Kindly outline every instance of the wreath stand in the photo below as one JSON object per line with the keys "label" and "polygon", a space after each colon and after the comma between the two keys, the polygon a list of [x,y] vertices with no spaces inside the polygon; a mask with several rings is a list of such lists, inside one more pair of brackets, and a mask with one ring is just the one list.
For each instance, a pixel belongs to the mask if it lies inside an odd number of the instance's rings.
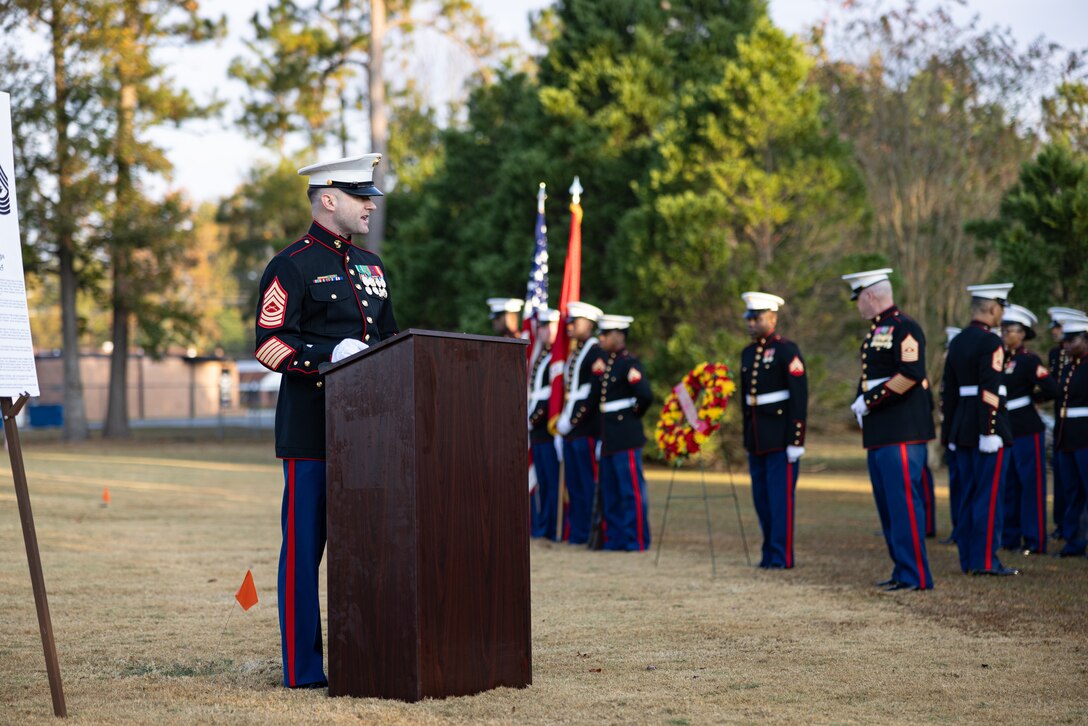
{"label": "wreath stand", "polygon": [[711,527],[710,500],[731,498],[734,502],[738,523],[739,533],[741,537],[747,565],[751,567],[750,551],[747,542],[735,482],[733,464],[725,446],[722,450],[729,476],[730,494],[710,495],[707,490],[705,461],[701,453],[698,457],[701,479],[702,494],[680,495],[673,495],[676,473],[680,467],[680,462],[673,463],[660,532],[657,538],[657,546],[655,556],[655,566],[658,566],[666,528],[670,504],[673,499],[701,499],[706,517],[707,539],[712,568],[712,578],[716,577],[716,558]]}

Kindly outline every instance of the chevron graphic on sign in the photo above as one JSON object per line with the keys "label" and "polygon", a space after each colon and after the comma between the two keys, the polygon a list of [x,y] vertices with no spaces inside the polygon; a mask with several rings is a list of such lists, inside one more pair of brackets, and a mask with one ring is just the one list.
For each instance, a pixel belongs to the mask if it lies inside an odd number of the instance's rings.
{"label": "chevron graphic on sign", "polygon": [[8,178],[2,166],[0,166],[0,215],[8,215],[11,211],[11,199]]}

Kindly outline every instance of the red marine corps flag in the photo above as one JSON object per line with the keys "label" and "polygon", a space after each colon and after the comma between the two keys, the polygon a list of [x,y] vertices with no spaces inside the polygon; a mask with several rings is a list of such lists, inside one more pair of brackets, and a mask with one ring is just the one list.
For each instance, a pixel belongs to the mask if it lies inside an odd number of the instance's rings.
{"label": "red marine corps flag", "polygon": [[558,418],[564,406],[563,368],[569,351],[569,339],[565,325],[568,313],[568,302],[580,300],[581,242],[581,226],[583,211],[580,202],[580,195],[583,190],[577,175],[569,190],[572,196],[570,208],[571,219],[568,249],[565,265],[563,285],[559,305],[560,323],[555,342],[553,345],[549,375],[551,383],[551,396],[549,402],[549,428],[553,433],[557,433]]}

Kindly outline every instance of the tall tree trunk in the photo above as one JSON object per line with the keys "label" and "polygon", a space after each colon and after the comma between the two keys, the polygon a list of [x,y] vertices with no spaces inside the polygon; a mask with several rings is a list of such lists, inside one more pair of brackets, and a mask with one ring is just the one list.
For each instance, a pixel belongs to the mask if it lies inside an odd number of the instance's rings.
{"label": "tall tree trunk", "polygon": [[73,222],[67,213],[71,182],[71,153],[68,132],[70,122],[67,111],[69,93],[65,52],[67,47],[64,0],[52,0],[49,24],[52,43],[51,51],[54,68],[54,125],[56,136],[56,158],[57,204],[53,219],[57,247],[63,358],[64,387],[63,392],[63,438],[68,441],[81,441],[87,439],[89,434],[86,416],[80,367],[79,331],[76,307],[77,279],[74,266],[75,235]]}
{"label": "tall tree trunk", "polygon": [[118,99],[118,122],[116,144],[116,160],[115,205],[111,251],[112,275],[112,289],[111,298],[113,319],[111,327],[113,347],[111,355],[107,415],[103,436],[111,438],[128,437],[130,433],[128,422],[127,397],[127,368],[129,341],[130,306],[128,301],[131,246],[126,221],[130,216],[130,206],[133,200],[132,159],[134,140],[134,119],[137,97],[134,74],[131,65],[136,57],[136,46],[139,35],[139,0],[126,0],[124,7],[124,47],[118,53],[117,71],[120,88]]}
{"label": "tall tree trunk", "polygon": [[[385,172],[389,165],[388,152],[388,120],[383,65],[383,45],[386,32],[386,13],[385,0],[371,0],[368,76],[369,84],[369,113],[371,133],[371,151],[382,154],[382,162],[374,170],[374,184],[383,192],[387,191],[384,184]],[[370,216],[366,246],[376,252],[380,251],[384,239],[385,223],[385,205],[382,199]]]}

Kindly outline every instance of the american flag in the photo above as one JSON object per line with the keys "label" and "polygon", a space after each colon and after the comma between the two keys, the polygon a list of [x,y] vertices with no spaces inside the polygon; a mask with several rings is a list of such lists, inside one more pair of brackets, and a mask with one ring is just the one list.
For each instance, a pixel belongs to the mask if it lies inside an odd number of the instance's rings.
{"label": "american flag", "polygon": [[528,351],[530,370],[542,347],[537,334],[537,313],[548,307],[548,255],[545,216],[545,185],[542,181],[539,186],[537,212],[535,227],[535,242],[523,312],[522,338],[529,340]]}

